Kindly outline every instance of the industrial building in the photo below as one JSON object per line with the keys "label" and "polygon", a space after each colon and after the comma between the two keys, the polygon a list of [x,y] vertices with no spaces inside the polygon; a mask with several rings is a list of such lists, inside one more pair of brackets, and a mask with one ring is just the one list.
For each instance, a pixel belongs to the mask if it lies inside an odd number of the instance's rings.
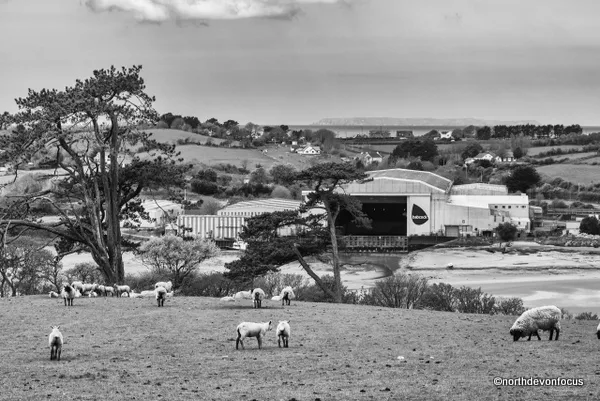
{"label": "industrial building", "polygon": [[[509,222],[526,232],[530,231],[531,226],[528,196],[524,194],[508,194],[507,188],[502,185],[480,184],[453,185],[452,181],[430,172],[401,169],[391,169],[368,172],[370,179],[345,185],[339,191],[360,199],[364,211],[371,219],[371,228],[357,226],[347,212],[341,212],[336,221],[338,233],[350,247],[359,247],[367,249],[407,249],[407,238],[414,236],[441,236],[456,237],[466,235],[492,235],[495,228],[501,223]],[[236,238],[245,223],[245,218],[266,212],[281,210],[296,210],[301,202],[281,199],[264,199],[234,204],[218,212],[218,216],[179,216],[178,226],[186,232],[212,238]]]}

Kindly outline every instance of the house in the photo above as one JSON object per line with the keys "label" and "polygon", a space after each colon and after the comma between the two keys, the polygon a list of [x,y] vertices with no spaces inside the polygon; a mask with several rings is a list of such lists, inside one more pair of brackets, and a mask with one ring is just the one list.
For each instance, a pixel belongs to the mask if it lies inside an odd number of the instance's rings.
{"label": "house", "polygon": [[122,226],[126,226],[130,225],[137,226],[140,228],[154,228],[163,227],[175,221],[180,214],[183,214],[183,205],[167,200],[155,200],[147,199],[142,201],[142,206],[147,214],[149,219],[140,218],[138,222],[127,220],[121,223]]}
{"label": "house", "polygon": [[508,150],[506,150],[501,160],[503,162],[510,162],[515,161],[514,155],[512,151]]}
{"label": "house", "polygon": [[453,133],[453,131],[449,131],[445,132],[441,132],[439,137],[435,138],[437,140],[452,140],[454,139],[452,135]]}
{"label": "house", "polygon": [[354,160],[360,160],[363,164],[365,166],[371,165],[373,163],[382,163],[383,159],[383,156],[378,152],[369,151],[365,152],[362,152],[354,158],[356,159]]}
{"label": "house", "polygon": [[486,151],[488,152],[481,152],[473,158],[476,161],[486,160],[490,162],[491,163],[502,162],[502,158],[501,158],[494,153],[492,152]]}
{"label": "house", "polygon": [[411,130],[397,130],[396,133],[396,138],[400,138],[405,139],[414,138],[413,131]]}
{"label": "house", "polygon": [[305,155],[320,155],[321,151],[319,146],[314,146],[309,144],[305,146],[297,149],[296,151],[298,154]]}

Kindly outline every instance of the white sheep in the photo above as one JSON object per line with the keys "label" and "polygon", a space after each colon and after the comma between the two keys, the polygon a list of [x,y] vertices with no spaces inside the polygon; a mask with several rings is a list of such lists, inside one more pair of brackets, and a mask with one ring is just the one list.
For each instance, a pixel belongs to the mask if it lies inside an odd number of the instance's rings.
{"label": "white sheep", "polygon": [[286,349],[288,346],[288,342],[290,335],[291,331],[290,330],[289,320],[285,321],[279,321],[279,323],[276,330],[276,335],[278,339],[278,344],[281,349],[281,342],[283,342],[283,345]]}
{"label": "white sheep", "polygon": [[155,291],[153,290],[143,290],[145,291],[141,291],[140,296],[142,297],[146,297],[155,296]]}
{"label": "white sheep", "polygon": [[550,331],[550,335],[549,340],[552,340],[554,331],[556,331],[556,335],[555,340],[558,340],[561,327],[560,322],[562,314],[559,308],[555,306],[541,306],[526,311],[518,318],[510,329],[510,333],[513,337],[516,342],[522,337],[528,336],[528,341],[530,341],[533,334],[537,335],[538,340],[541,340],[537,330]]}
{"label": "white sheep", "polygon": [[136,293],[132,290],[129,295],[131,299],[132,298],[140,298],[143,296],[139,293]]}
{"label": "white sheep", "polygon": [[71,287],[76,290],[80,292],[81,293],[83,293],[83,285],[81,281],[75,281],[71,283]]}
{"label": "white sheep", "polygon": [[58,298],[59,296],[59,294],[53,291],[50,291],[49,293],[49,297],[52,298]]}
{"label": "white sheep", "polygon": [[161,287],[165,288],[169,293],[172,289],[172,282],[170,281],[166,282],[158,282],[156,283],[154,288],[156,289],[159,287]]}
{"label": "white sheep", "polygon": [[49,336],[49,344],[51,351],[51,355],[50,360],[55,360],[60,361],[62,346],[64,342],[62,333],[59,330],[59,326],[51,326],[52,330]]}
{"label": "white sheep", "polygon": [[261,289],[257,288],[253,290],[251,294],[252,296],[254,308],[261,308],[262,304],[262,300],[263,300],[265,296],[265,292]]}
{"label": "white sheep", "polygon": [[157,287],[155,290],[155,297],[157,301],[159,307],[163,306],[164,308],[164,302],[167,296],[167,290],[163,287]]}
{"label": "white sheep", "polygon": [[235,298],[231,296],[226,296],[219,299],[221,300],[219,301],[224,302],[235,302]]}
{"label": "white sheep", "polygon": [[111,286],[104,286],[105,293],[106,297],[110,292],[112,298],[113,295],[114,297],[114,288]]}
{"label": "white sheep", "polygon": [[61,294],[64,300],[64,305],[67,306],[72,306],[73,304],[73,300],[76,296],[76,290],[74,290],[69,284],[65,284],[67,285],[64,285],[63,290]]}
{"label": "white sheep", "polygon": [[103,285],[97,285],[94,291],[97,295],[107,296],[106,295],[106,287]]}
{"label": "white sheep", "polygon": [[91,290],[88,294],[89,299],[90,298],[92,297],[96,297],[98,296],[96,292],[92,291]]}
{"label": "white sheep", "polygon": [[80,298],[81,296],[81,292],[79,290],[75,290],[75,298]]}
{"label": "white sheep", "polygon": [[285,304],[290,305],[290,300],[295,298],[295,295],[293,290],[291,286],[288,286],[283,289],[282,290],[280,295],[282,302],[282,306]]}
{"label": "white sheep", "polygon": [[252,291],[239,291],[241,292],[237,292],[234,296],[235,299],[252,299]]}
{"label": "white sheep", "polygon": [[245,349],[243,341],[246,337],[256,337],[258,342],[258,348],[261,349],[262,345],[262,339],[265,335],[267,331],[272,330],[272,321],[263,323],[245,322],[240,323],[237,327],[237,332],[238,336],[236,340],[236,349],[238,349],[238,345],[241,344],[243,349]]}
{"label": "white sheep", "polygon": [[600,338],[600,323],[597,328],[597,336],[599,340]]}
{"label": "white sheep", "polygon": [[280,301],[282,300],[281,296],[277,295],[275,297],[274,295],[271,299],[271,300],[276,301]]}
{"label": "white sheep", "polygon": [[128,296],[131,291],[130,287],[127,285],[119,285],[115,283],[113,286],[117,297],[121,297],[123,293],[127,293],[127,297]]}
{"label": "white sheep", "polygon": [[83,283],[82,288],[80,291],[82,295],[86,295],[86,293],[92,292],[96,290],[97,284],[84,284]]}

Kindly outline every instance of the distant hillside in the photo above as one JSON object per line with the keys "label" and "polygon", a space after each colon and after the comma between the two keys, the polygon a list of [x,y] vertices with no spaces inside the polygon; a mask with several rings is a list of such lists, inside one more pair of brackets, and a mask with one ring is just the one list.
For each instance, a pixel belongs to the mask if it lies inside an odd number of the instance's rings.
{"label": "distant hillside", "polygon": [[477,126],[508,125],[513,125],[530,124],[539,125],[539,121],[531,120],[503,121],[499,120],[487,120],[472,118],[441,119],[431,118],[402,118],[380,117],[368,117],[364,118],[358,117],[352,118],[325,118],[313,124],[316,125],[345,126],[437,126],[466,126],[473,125]]}

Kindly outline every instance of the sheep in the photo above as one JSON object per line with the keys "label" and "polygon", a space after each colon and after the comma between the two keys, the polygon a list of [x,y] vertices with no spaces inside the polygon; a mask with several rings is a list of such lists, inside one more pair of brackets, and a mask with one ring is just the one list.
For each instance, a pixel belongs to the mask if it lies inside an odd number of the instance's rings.
{"label": "sheep", "polygon": [[556,331],[555,341],[558,340],[561,327],[560,325],[561,313],[560,309],[555,306],[542,306],[525,311],[519,318],[518,318],[510,329],[510,333],[513,337],[514,341],[518,341],[522,337],[529,336],[527,341],[530,341],[533,334],[537,335],[538,340],[541,340],[537,330],[550,331],[550,335],[549,340],[552,340],[554,331]]}
{"label": "sheep", "polygon": [[143,297],[147,297],[156,295],[154,290],[143,290],[145,291],[141,291],[140,296]]}
{"label": "sheep", "polygon": [[132,290],[129,295],[131,299],[132,298],[142,298],[142,295],[140,293],[136,293]]}
{"label": "sheep", "polygon": [[158,305],[158,307],[164,307],[164,301],[167,295],[167,290],[163,287],[157,287],[155,290],[155,295]]}
{"label": "sheep", "polygon": [[49,293],[49,297],[52,298],[58,298],[59,296],[59,294],[53,291],[50,291]]}
{"label": "sheep", "polygon": [[278,344],[281,349],[281,342],[283,342],[283,346],[288,349],[288,342],[290,335],[290,329],[289,320],[285,321],[279,321],[279,323],[276,330],[276,335],[278,339]]}
{"label": "sheep", "polygon": [[109,292],[111,295],[111,297],[114,296],[114,288],[111,286],[104,286],[105,294],[107,296]]}
{"label": "sheep", "polygon": [[241,292],[237,292],[234,296],[235,299],[252,299],[252,291],[239,291]]}
{"label": "sheep", "polygon": [[128,297],[131,291],[130,287],[127,285],[121,285],[121,286],[115,283],[113,286],[117,297],[121,297],[123,293],[127,293]]}
{"label": "sheep", "polygon": [[235,302],[235,298],[231,296],[226,296],[219,299],[221,300],[219,301],[224,302]]}
{"label": "sheep", "polygon": [[262,304],[262,300],[265,296],[265,294],[263,290],[259,288],[257,288],[252,291],[252,296],[254,308],[261,308]]}
{"label": "sheep", "polygon": [[73,300],[76,296],[76,291],[69,284],[65,284],[67,285],[64,285],[63,290],[61,294],[64,300],[64,305],[67,306],[72,306],[73,304]]}
{"label": "sheep", "polygon": [[97,285],[94,291],[97,295],[101,295],[106,296],[106,287],[103,285]]}
{"label": "sheep", "polygon": [[271,299],[271,300],[276,301],[281,301],[282,299],[282,297],[278,295],[274,296]]}
{"label": "sheep", "polygon": [[155,289],[159,288],[157,287],[161,287],[165,288],[169,293],[172,289],[172,282],[170,281],[166,282],[157,282],[155,285]]}
{"label": "sheep", "polygon": [[97,292],[91,291],[88,293],[88,297],[90,298],[92,297],[96,297],[99,296],[95,293]]}
{"label": "sheep", "polygon": [[84,284],[83,283],[82,288],[80,291],[82,295],[84,295],[89,292],[93,292],[96,289],[97,285],[98,284]]}
{"label": "sheep", "polygon": [[600,338],[600,323],[597,328],[597,336],[599,340]]}
{"label": "sheep", "polygon": [[52,330],[49,336],[49,344],[51,352],[50,360],[55,360],[60,361],[62,346],[64,342],[62,333],[59,330],[59,326],[51,326]]}
{"label": "sheep", "polygon": [[291,286],[288,286],[283,289],[282,289],[280,297],[281,297],[282,302],[282,306],[285,304],[290,305],[290,300],[295,298],[295,295]]}
{"label": "sheep", "polygon": [[75,290],[75,298],[80,298],[81,296],[81,292],[79,290]]}
{"label": "sheep", "polygon": [[71,283],[71,287],[76,290],[80,292],[81,293],[83,293],[83,285],[81,281],[75,281]]}
{"label": "sheep", "polygon": [[262,345],[262,338],[265,336],[266,332],[272,330],[272,321],[263,323],[245,322],[240,323],[237,327],[237,332],[238,336],[236,340],[236,351],[238,348],[239,344],[241,344],[243,349],[245,349],[243,341],[246,337],[256,337],[258,342],[258,348],[261,349]]}

